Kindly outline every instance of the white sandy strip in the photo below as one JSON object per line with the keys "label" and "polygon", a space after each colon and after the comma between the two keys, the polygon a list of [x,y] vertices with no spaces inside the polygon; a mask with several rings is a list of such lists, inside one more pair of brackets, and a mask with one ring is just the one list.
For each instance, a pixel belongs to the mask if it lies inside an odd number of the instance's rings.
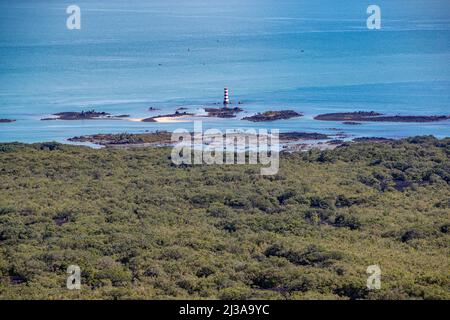
{"label": "white sandy strip", "polygon": [[[160,117],[158,118],[154,118],[155,122],[162,123],[168,123],[187,122],[191,122],[192,120],[183,119],[185,120],[180,119],[183,117]],[[127,121],[138,122],[140,122],[146,118],[128,118]]]}
{"label": "white sandy strip", "polygon": [[187,122],[191,122],[191,120],[187,120],[185,117],[181,116],[179,117],[158,117],[153,119],[157,122],[164,123],[170,123]]}

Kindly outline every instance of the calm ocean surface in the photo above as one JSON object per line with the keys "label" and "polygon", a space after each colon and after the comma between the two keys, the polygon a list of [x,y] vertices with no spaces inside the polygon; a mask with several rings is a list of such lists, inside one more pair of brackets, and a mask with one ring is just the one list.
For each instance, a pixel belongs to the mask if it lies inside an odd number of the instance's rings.
{"label": "calm ocean surface", "polygon": [[[450,114],[450,2],[446,0],[389,0],[385,1],[277,0],[189,0],[118,1],[114,0],[64,0],[12,1],[0,0],[0,118],[18,119],[15,123],[0,124],[0,141],[34,142],[55,140],[63,142],[67,138],[83,134],[169,130],[181,127],[192,129],[192,123],[145,123],[126,121],[39,121],[55,112],[93,109],[118,114],[130,114],[132,118],[152,117],[158,113],[148,111],[149,107],[161,108],[161,113],[172,113],[177,107],[186,105],[195,107],[222,101],[223,87],[229,86],[232,100],[244,102],[245,116],[258,111],[292,109],[305,113],[303,118],[257,124],[235,119],[205,119],[203,128],[277,128],[283,131],[331,132],[342,131],[352,136],[372,136],[397,137],[430,134],[440,137],[450,137],[450,121],[425,124],[368,123],[358,126],[350,126],[335,122],[316,121],[311,118],[320,113],[371,110],[389,114],[417,115]],[[366,28],[366,8],[374,2],[382,9],[382,31],[371,31]],[[66,6],[77,3],[81,9],[82,30],[66,29]]]}

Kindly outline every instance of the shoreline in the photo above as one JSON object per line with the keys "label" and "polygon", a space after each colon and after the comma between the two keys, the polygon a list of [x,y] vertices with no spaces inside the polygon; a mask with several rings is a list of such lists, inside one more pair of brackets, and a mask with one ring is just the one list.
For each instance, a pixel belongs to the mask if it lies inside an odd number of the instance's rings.
{"label": "shoreline", "polygon": [[187,120],[193,116],[187,116],[187,115],[185,116],[172,117],[168,116],[156,117],[154,118],[155,122],[162,123],[179,123],[192,122],[191,120]]}
{"label": "shoreline", "polygon": [[[422,115],[388,116],[383,113],[371,111],[362,111],[318,114],[315,112],[306,116],[296,108],[275,111],[255,112],[255,106],[241,104],[237,107],[230,106],[226,108],[217,103],[212,105],[205,103],[178,105],[174,112],[171,108],[148,108],[151,117],[146,118],[145,114],[131,115],[120,114],[117,110],[113,114],[102,111],[89,110],[78,112],[66,112],[54,113],[52,118],[41,118],[39,122],[45,122],[41,125],[32,125],[32,129],[36,128],[43,132],[48,130],[48,134],[39,134],[29,133],[24,137],[15,138],[16,131],[20,131],[27,122],[11,119],[3,119],[2,133],[4,142],[15,141],[29,143],[53,140],[66,144],[75,134],[82,135],[91,135],[96,133],[91,130],[84,130],[85,127],[93,127],[84,120],[101,120],[99,127],[109,127],[108,131],[104,130],[98,130],[105,132],[131,132],[135,134],[146,132],[153,132],[163,129],[173,130],[183,127],[182,123],[191,123],[197,120],[213,123],[222,130],[229,128],[249,128],[247,123],[254,122],[256,128],[268,129],[277,127],[286,132],[311,132],[330,136],[330,140],[350,140],[360,138],[375,137],[400,139],[413,136],[432,135],[439,139],[450,136],[450,115]],[[306,143],[303,149],[324,149],[324,146],[316,143]],[[66,127],[75,128],[70,135],[63,134],[55,128]],[[58,120],[70,120],[74,125],[65,123],[53,125]],[[112,121],[104,125],[106,120],[125,121],[116,126]],[[330,127],[324,127],[324,123],[331,123]],[[286,147],[294,148],[290,142]],[[270,106],[262,109],[271,110]],[[300,139],[296,144],[302,144]],[[287,119],[292,117],[300,119]],[[55,121],[42,121],[47,119]],[[244,113],[236,117],[240,112]],[[273,120],[277,120],[272,126]],[[149,123],[148,127],[143,123]],[[189,124],[184,127],[192,126]]]}
{"label": "shoreline", "polygon": [[[152,148],[156,149],[161,148],[173,148],[177,142],[172,142],[170,138],[171,133],[166,131],[155,132],[139,134],[129,134],[125,133],[119,134],[101,134],[75,137],[67,139],[64,142],[50,141],[27,143],[15,142],[0,142],[0,153],[2,145],[18,144],[29,145],[63,145],[83,147],[96,150],[106,148],[125,149],[135,149]],[[430,138],[442,141],[450,139],[450,136],[439,138],[428,135],[413,136],[397,138],[369,137],[356,137],[348,140],[334,139],[332,135],[325,139],[313,139],[301,138],[295,139],[291,137],[280,138],[279,143],[280,147],[279,150],[280,154],[299,153],[314,151],[330,151],[336,149],[348,147],[357,144],[365,144],[369,143],[374,145],[393,144],[404,141],[415,143],[414,141],[420,141]],[[246,144],[244,153],[257,146],[256,145]],[[208,148],[209,143],[202,143],[203,148]],[[289,132],[294,136],[303,133],[295,132]],[[303,134],[314,135],[314,133],[305,133]],[[227,149],[224,145],[224,153]],[[238,136],[242,133],[235,133]],[[243,152],[235,150],[235,152]]]}
{"label": "shoreline", "polygon": [[331,113],[325,114],[321,114],[317,115],[312,119],[323,121],[342,121],[346,124],[356,125],[360,122],[379,122],[402,123],[419,123],[438,122],[450,120],[450,116],[446,115],[433,115],[429,116],[419,115],[388,115],[371,111],[357,111],[355,112]]}
{"label": "shoreline", "polygon": [[[377,137],[347,137],[343,138],[341,133],[327,135],[319,133],[295,132],[284,132],[279,135],[280,152],[294,152],[298,151],[302,152],[312,150],[330,150],[350,144],[355,143],[365,143],[369,142],[376,143],[389,143],[415,137],[404,137],[395,139],[391,138]],[[70,138],[66,140],[67,144],[83,145],[89,147],[131,148],[160,147],[174,147],[178,142],[171,141],[171,137],[172,133],[168,131],[157,131],[155,132],[140,133],[134,134],[128,133],[87,135]],[[247,133],[239,132],[235,132],[230,135],[240,138],[248,137]],[[246,145],[246,149],[256,147],[253,145]],[[209,143],[202,143],[206,147]]]}

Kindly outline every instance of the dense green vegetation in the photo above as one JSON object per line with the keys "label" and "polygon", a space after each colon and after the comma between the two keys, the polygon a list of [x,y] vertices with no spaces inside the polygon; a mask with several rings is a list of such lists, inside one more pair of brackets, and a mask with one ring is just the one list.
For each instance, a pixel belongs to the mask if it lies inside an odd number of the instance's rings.
{"label": "dense green vegetation", "polygon": [[[380,143],[360,142],[331,151],[284,154],[277,176],[260,176],[258,167],[250,165],[194,166],[175,167],[170,160],[170,148],[119,149],[115,148],[95,149],[51,143],[29,145],[0,143],[0,298],[87,299],[93,298],[114,299],[134,298],[307,299],[450,299],[450,260],[449,256],[450,196],[450,139],[438,140],[431,137],[418,137],[401,141]],[[366,289],[366,267],[377,263],[382,268],[382,289],[371,291]],[[66,288],[66,268],[74,263],[82,268],[82,289],[70,291]]]}
{"label": "dense green vegetation", "polygon": [[117,145],[148,144],[162,144],[171,142],[171,133],[166,131],[157,131],[157,132],[138,134],[121,133],[119,134],[98,134],[86,136],[82,136],[70,138],[67,140],[74,142],[88,142],[100,145]]}

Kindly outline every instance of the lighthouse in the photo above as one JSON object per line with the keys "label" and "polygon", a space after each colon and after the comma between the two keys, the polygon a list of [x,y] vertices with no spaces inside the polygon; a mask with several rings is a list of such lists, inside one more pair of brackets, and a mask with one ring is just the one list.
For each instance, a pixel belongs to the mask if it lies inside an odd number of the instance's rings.
{"label": "lighthouse", "polygon": [[230,104],[229,95],[228,88],[225,87],[224,90],[224,99],[223,103],[225,107],[229,104]]}

